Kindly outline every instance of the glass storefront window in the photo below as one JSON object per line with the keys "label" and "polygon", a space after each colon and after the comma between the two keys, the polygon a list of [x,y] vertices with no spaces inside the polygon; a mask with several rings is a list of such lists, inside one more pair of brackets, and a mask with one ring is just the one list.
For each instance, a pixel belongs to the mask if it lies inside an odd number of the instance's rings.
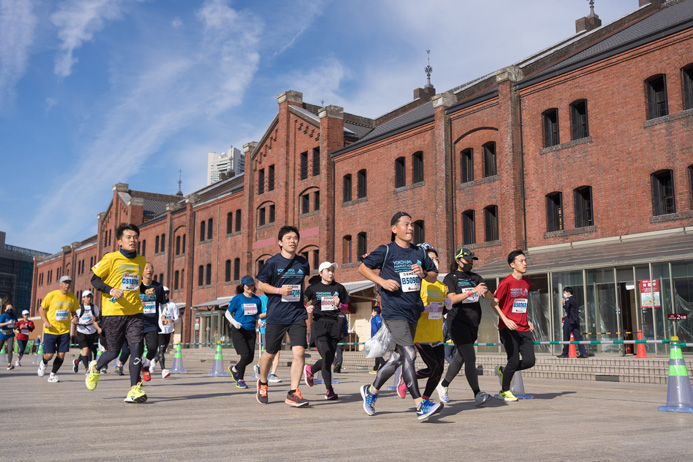
{"label": "glass storefront window", "polygon": [[[563,290],[567,287],[572,287],[574,291],[574,296],[578,303],[580,318],[580,331],[583,335],[583,340],[590,340],[586,334],[590,331],[586,330],[585,293],[583,289],[583,275],[582,271],[572,271],[568,272],[551,273],[552,283],[553,314],[554,322],[553,333],[554,337],[552,340],[563,341],[563,318],[565,314],[563,308]],[[561,354],[563,347],[560,345],[553,349],[553,354]],[[591,346],[586,345],[588,353]]]}
{"label": "glass storefront window", "polygon": [[[679,339],[684,342],[689,343],[693,342],[693,262],[671,263],[671,268],[673,284],[673,312],[676,314],[685,314],[688,320],[674,321],[663,321],[672,327],[672,335],[678,335]],[[682,350],[685,352],[693,352],[693,347],[687,347]]]}
{"label": "glass storefront window", "polygon": [[[531,284],[527,315],[534,325],[534,330],[533,335],[535,341],[552,341],[552,323],[550,295],[548,289],[548,274],[537,274],[529,276]],[[536,353],[551,353],[552,350],[550,345],[538,345],[534,347]]]}
{"label": "glass storefront window", "polygon": [[[588,332],[598,340],[618,340],[619,324],[617,313],[617,303],[613,268],[602,268],[586,270],[587,292],[587,306]],[[610,353],[618,353],[620,350],[618,345],[597,345],[597,352]]]}

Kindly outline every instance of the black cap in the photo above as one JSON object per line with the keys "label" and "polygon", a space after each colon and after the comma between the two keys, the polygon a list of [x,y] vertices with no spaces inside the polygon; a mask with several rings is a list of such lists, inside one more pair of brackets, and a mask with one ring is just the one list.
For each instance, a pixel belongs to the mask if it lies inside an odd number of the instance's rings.
{"label": "black cap", "polygon": [[477,258],[474,253],[469,249],[464,247],[461,247],[456,253],[455,258],[456,260],[462,258],[466,260],[478,260],[478,256]]}

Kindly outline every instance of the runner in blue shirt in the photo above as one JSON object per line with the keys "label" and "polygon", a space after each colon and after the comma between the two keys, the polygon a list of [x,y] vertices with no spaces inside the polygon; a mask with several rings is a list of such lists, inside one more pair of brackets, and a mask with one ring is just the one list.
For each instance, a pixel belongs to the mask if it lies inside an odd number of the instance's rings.
{"label": "runner in blue shirt", "polygon": [[241,284],[236,289],[237,295],[231,300],[227,309],[226,317],[232,325],[231,336],[234,348],[240,359],[235,366],[229,365],[228,370],[238,389],[248,389],[244,379],[245,368],[253,361],[255,348],[257,319],[261,313],[262,304],[260,299],[255,293],[256,287],[252,276],[247,275],[242,278]]}
{"label": "runner in blue shirt", "polygon": [[[442,409],[442,404],[422,399],[418,386],[415,367],[416,349],[413,343],[417,322],[424,308],[420,293],[422,278],[432,284],[437,280],[438,270],[426,252],[413,244],[413,226],[411,216],[404,212],[398,212],[391,218],[391,243],[380,246],[364,258],[359,268],[359,273],[381,287],[382,314],[384,325],[391,333],[395,347],[385,365],[380,368],[372,385],[362,385],[361,390],[364,409],[368,415],[375,415],[374,405],[379,390],[392,376],[400,365],[406,386],[415,403],[418,420],[425,420]],[[374,270],[380,270],[379,276]]]}

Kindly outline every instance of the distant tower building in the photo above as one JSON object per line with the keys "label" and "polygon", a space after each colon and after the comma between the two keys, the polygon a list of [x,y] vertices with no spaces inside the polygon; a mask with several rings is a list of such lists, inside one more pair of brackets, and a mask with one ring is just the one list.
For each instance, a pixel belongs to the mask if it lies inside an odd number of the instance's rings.
{"label": "distant tower building", "polygon": [[231,146],[227,152],[218,155],[215,151],[208,154],[208,186],[220,180],[223,174],[223,178],[228,178],[244,172],[244,154],[238,149]]}

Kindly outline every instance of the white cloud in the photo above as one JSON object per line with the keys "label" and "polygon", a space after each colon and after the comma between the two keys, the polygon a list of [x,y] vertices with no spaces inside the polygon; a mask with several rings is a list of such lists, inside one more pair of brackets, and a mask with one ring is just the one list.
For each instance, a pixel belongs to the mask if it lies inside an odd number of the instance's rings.
{"label": "white cloud", "polygon": [[[93,222],[94,211],[104,210],[107,199],[94,193],[94,182],[83,180],[97,175],[100,187],[126,181],[146,168],[149,158],[186,130],[200,130],[221,113],[240,103],[257,69],[259,58],[257,50],[262,23],[251,15],[231,10],[227,2],[213,1],[205,2],[198,15],[201,28],[185,36],[185,40],[196,53],[178,47],[169,40],[162,40],[141,50],[137,56],[130,56],[130,62],[143,67],[124,69],[113,67],[116,94],[96,103],[97,108],[104,107],[107,112],[103,117],[90,119],[82,133],[95,133],[82,138],[79,164],[56,180],[52,193],[41,203],[32,222],[27,224],[26,232],[33,234],[32,242],[49,242],[56,247],[74,235],[76,230],[69,224]],[[187,154],[198,156],[201,168],[205,169],[206,150]],[[199,173],[193,173],[186,180],[187,187],[200,181]],[[47,229],[39,224],[47,222],[66,224]]]}
{"label": "white cloud", "polygon": [[45,100],[46,106],[46,111],[50,111],[53,107],[57,105],[57,100],[51,97],[47,97]]}
{"label": "white cloud", "polygon": [[182,26],[183,25],[183,21],[179,18],[175,18],[172,22],[171,25],[173,28],[177,28]]}
{"label": "white cloud", "polygon": [[344,95],[340,94],[342,82],[351,78],[351,74],[344,64],[336,58],[333,57],[321,60],[322,65],[315,67],[308,67],[307,72],[299,71],[295,71],[286,76],[285,88],[300,90],[304,96],[304,100],[315,104],[319,104],[324,100],[324,105],[344,105]]}
{"label": "white cloud", "polygon": [[122,5],[128,0],[67,0],[59,5],[58,10],[51,15],[51,22],[57,27],[61,53],[56,57],[54,73],[60,77],[66,77],[71,74],[73,65],[79,60],[74,56],[74,52],[85,42],[91,41],[96,33],[104,28],[106,21],[118,19],[122,16]]}
{"label": "white cloud", "polygon": [[26,71],[30,48],[33,42],[37,19],[33,11],[32,3],[25,0],[0,0],[0,108],[6,108],[14,98],[16,85]]}

